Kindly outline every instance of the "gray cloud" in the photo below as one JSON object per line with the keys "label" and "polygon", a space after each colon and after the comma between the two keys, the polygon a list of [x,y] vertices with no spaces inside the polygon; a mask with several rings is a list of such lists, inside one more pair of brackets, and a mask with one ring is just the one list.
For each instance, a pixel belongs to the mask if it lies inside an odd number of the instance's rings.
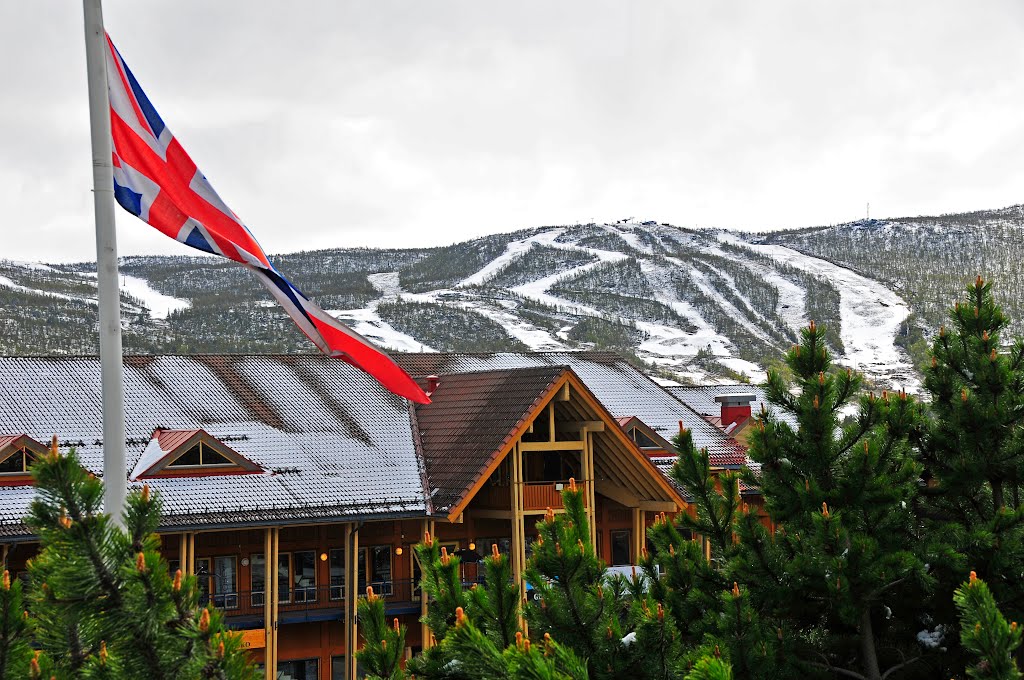
{"label": "gray cloud", "polygon": [[[308,2],[294,3],[106,0],[107,28],[164,118],[221,194],[271,252],[334,246],[442,244],[502,229],[638,215],[685,225],[769,228],[828,223],[858,218],[870,200],[873,215],[919,214],[1001,206],[1022,201],[1024,135],[1017,121],[1024,106],[1024,7],[1016,0],[985,0],[701,2]],[[51,261],[94,258],[81,9],[62,0],[0,5],[0,42],[4,47],[4,106],[0,107],[0,256]],[[121,253],[177,253],[185,250],[124,213],[118,217]]]}

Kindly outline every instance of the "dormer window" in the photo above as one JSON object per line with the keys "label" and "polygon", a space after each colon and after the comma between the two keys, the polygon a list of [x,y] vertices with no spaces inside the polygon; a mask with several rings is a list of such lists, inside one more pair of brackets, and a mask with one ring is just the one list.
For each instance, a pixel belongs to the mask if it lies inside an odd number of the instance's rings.
{"label": "dormer window", "polygon": [[263,472],[261,467],[203,430],[169,430],[161,429],[156,431],[130,477],[133,481],[140,478],[156,478],[256,473]]}
{"label": "dormer window", "polygon": [[235,466],[234,462],[208,444],[201,441],[167,464],[166,468],[193,468],[202,467]]}
{"label": "dormer window", "polygon": [[17,435],[0,435],[0,485],[27,485],[32,483],[29,469],[35,458],[44,454],[47,450],[45,446],[24,434]]}
{"label": "dormer window", "polygon": [[630,437],[637,445],[640,449],[662,449],[663,447],[655,442],[653,440],[637,427],[632,427],[629,432]]}

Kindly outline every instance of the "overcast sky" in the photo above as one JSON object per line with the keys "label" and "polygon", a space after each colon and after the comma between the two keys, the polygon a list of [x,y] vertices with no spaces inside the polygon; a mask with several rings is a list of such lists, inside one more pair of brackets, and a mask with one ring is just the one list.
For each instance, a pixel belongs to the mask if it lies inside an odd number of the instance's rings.
{"label": "overcast sky", "polygon": [[[635,216],[685,225],[776,229],[860,219],[870,201],[872,216],[903,216],[999,207],[1024,201],[1024,4],[1019,0],[813,0],[529,1],[335,0],[315,2],[105,0],[106,27],[163,118],[212,183],[270,253],[327,247],[436,245],[515,228]],[[69,0],[0,3],[0,80],[0,258],[58,261],[94,259],[89,138],[81,5]],[[190,252],[119,210],[118,237],[121,254]]]}

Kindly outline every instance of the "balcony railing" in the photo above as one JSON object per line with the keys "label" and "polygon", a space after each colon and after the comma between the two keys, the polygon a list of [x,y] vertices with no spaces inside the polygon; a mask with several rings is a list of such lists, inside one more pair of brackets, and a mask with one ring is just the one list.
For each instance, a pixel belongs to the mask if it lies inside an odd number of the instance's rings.
{"label": "balcony railing", "polygon": [[[569,487],[569,480],[561,481],[527,482],[523,483],[523,510],[544,510],[549,507],[553,509],[559,509],[563,508],[561,493],[563,489]],[[577,489],[583,492],[584,504],[587,504],[586,483],[577,481]]]}
{"label": "balcony railing", "polygon": [[[278,612],[288,612],[341,607],[344,601],[344,586],[340,584],[303,587],[293,587],[287,592],[282,589],[278,604]],[[265,591],[241,591],[234,593],[218,593],[200,596],[200,605],[211,603],[229,616],[260,616],[264,615]],[[420,598],[419,584],[410,579],[369,582],[359,581],[358,596],[365,596],[366,585],[373,586],[374,593],[394,602],[418,602]]]}

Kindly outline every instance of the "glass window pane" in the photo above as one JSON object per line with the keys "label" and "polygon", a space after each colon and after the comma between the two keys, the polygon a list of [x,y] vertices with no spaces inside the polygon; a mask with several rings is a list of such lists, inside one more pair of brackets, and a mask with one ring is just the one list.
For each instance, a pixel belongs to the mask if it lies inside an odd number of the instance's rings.
{"label": "glass window pane", "polygon": [[238,607],[237,590],[237,564],[235,556],[222,556],[214,558],[213,569],[213,588],[215,595],[215,604],[220,607],[229,608],[234,608]]}
{"label": "glass window pane", "polygon": [[331,661],[331,680],[344,680],[346,658],[345,656],[332,656]]}
{"label": "glass window pane", "polygon": [[198,444],[191,448],[171,463],[169,466],[197,466],[201,465],[201,458],[200,445]]}
{"label": "glass window pane", "polygon": [[371,552],[371,582],[376,592],[382,595],[390,595],[392,591],[391,560],[391,546],[374,546],[370,548]]}
{"label": "glass window pane", "polygon": [[209,602],[211,577],[210,574],[210,562],[209,558],[198,558],[195,562],[195,572],[197,579],[197,588],[199,592],[199,601],[200,605],[205,605]]}
{"label": "glass window pane", "polygon": [[0,474],[24,472],[24,454],[22,450],[17,450],[1,462],[0,463]]}
{"label": "glass window pane", "polygon": [[278,680],[318,680],[318,659],[307,659],[305,660],[283,661],[278,662],[277,669],[277,676]]}
{"label": "glass window pane", "polygon": [[264,556],[261,554],[255,554],[250,556],[250,574],[252,606],[257,607],[263,606],[264,602],[265,582],[265,567]]}
{"label": "glass window pane", "polygon": [[226,458],[214,449],[201,443],[202,459],[202,465],[228,465],[232,464],[231,461]]}
{"label": "glass window pane", "polygon": [[330,595],[331,599],[338,600],[343,599],[344,595],[345,575],[345,551],[342,549],[332,549],[329,554],[330,580]]}
{"label": "glass window pane", "polygon": [[293,572],[295,596],[295,602],[301,602],[316,601],[316,554],[312,551],[293,552]]}
{"label": "glass window pane", "polygon": [[631,564],[631,554],[630,545],[631,531],[610,531],[611,553],[612,565],[626,565]]}
{"label": "glass window pane", "polygon": [[279,602],[291,602],[290,562],[291,554],[279,554],[278,559],[278,576]]}

